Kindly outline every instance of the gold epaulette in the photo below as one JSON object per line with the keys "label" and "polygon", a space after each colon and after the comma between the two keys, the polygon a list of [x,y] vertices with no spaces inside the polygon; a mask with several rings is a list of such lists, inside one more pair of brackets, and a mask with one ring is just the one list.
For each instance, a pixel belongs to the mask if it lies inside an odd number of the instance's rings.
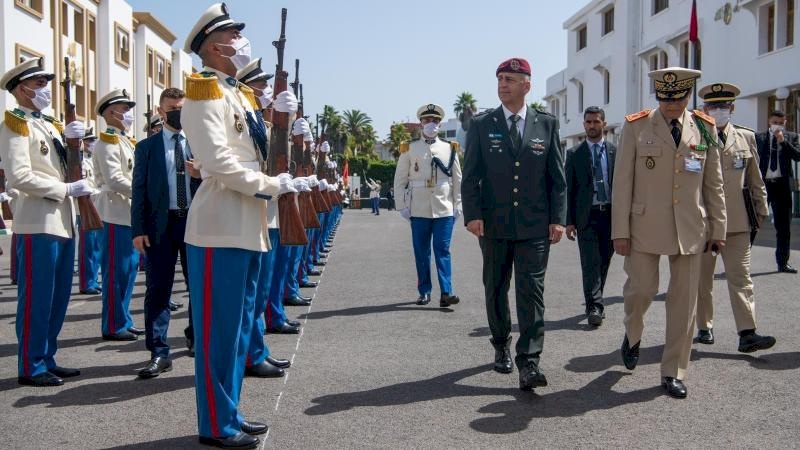
{"label": "gold epaulette", "polygon": [[409,149],[410,145],[408,141],[405,141],[400,143],[399,151],[401,154],[407,152]]}
{"label": "gold epaulette", "polygon": [[7,110],[5,113],[4,123],[7,128],[13,132],[19,135],[27,137],[30,133],[28,122],[23,113],[14,111]]}
{"label": "gold epaulette", "polygon": [[42,118],[46,121],[52,124],[60,134],[63,134],[65,128],[63,123],[61,122],[57,119],[53,117],[48,115],[42,114]]}
{"label": "gold epaulette", "polygon": [[642,118],[649,115],[652,110],[650,109],[645,109],[643,110],[633,114],[627,115],[625,117],[626,121],[629,122],[633,122]]}
{"label": "gold epaulette", "polygon": [[242,93],[248,100],[255,111],[259,111],[261,109],[258,103],[254,93],[253,89],[248,86],[244,85],[239,85],[239,89]]}
{"label": "gold epaulette", "polygon": [[693,114],[709,124],[709,125],[714,126],[715,126],[715,120],[710,116],[700,110],[693,110],[692,112]]}
{"label": "gold epaulette", "polygon": [[223,93],[219,86],[217,77],[213,75],[209,76],[205,76],[196,73],[186,77],[186,98],[192,100],[198,101],[217,100],[223,98]]}
{"label": "gold epaulette", "polygon": [[459,152],[460,148],[460,143],[457,141],[450,141],[451,151]]}
{"label": "gold epaulette", "polygon": [[755,130],[741,125],[736,124],[732,124],[734,128],[749,131],[755,133]]}
{"label": "gold epaulette", "polygon": [[103,142],[116,145],[119,144],[119,135],[102,132],[101,132],[99,136],[99,139]]}
{"label": "gold epaulette", "polygon": [[129,142],[134,146],[136,146],[137,142],[137,140],[133,138],[128,138]]}

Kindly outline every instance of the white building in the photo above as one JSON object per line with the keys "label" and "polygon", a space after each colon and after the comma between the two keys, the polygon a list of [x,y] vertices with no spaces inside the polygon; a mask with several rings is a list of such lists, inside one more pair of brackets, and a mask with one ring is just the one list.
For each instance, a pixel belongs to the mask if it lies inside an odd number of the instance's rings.
{"label": "white building", "polygon": [[[165,26],[149,13],[132,11],[131,6],[123,0],[73,0],[60,2],[41,0],[2,0],[0,6],[0,73],[4,73],[24,58],[44,56],[46,68],[57,75],[53,83],[53,104],[49,113],[57,117],[62,116],[64,97],[60,83],[66,72],[64,57],[69,57],[69,74],[72,81],[71,100],[75,104],[78,118],[101,130],[106,126],[98,121],[93,109],[97,100],[114,88],[124,88],[133,94],[137,113],[133,129],[137,138],[144,138],[143,126],[147,95],[151,95],[153,104],[157,103],[161,90],[170,86],[183,88],[183,76],[192,72],[191,57],[180,49],[172,49],[176,38]],[[0,95],[0,109],[10,109],[15,103],[14,98],[5,90]]]}
{"label": "white building", "polygon": [[732,82],[743,89],[734,114],[735,123],[761,130],[766,128],[769,111],[776,108],[784,109],[789,117],[789,129],[796,131],[800,126],[798,110],[800,95],[800,48],[794,44],[798,39],[797,25],[800,16],[794,0],[742,0],[725,2],[697,1],[699,48],[696,56],[688,39],[692,0],[593,0],[563,23],[568,33],[568,63],[564,70],[548,78],[546,97],[549,111],[560,118],[563,143],[568,147],[583,140],[582,113],[587,106],[600,106],[606,111],[610,140],[616,141],[624,115],[657,105],[647,73],[653,69],[674,66],[697,68],[703,72],[699,85],[720,81]]}

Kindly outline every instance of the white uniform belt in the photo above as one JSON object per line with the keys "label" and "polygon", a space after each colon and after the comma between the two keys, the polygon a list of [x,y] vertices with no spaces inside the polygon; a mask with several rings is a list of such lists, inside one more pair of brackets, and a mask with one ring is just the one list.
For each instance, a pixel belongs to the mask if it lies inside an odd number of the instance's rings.
{"label": "white uniform belt", "polygon": [[[248,169],[260,172],[261,170],[259,161],[239,161],[239,164]],[[200,168],[201,178],[205,179],[209,177],[209,173]]]}
{"label": "white uniform belt", "polygon": [[[424,187],[428,187],[427,181],[422,181],[416,180],[414,181],[410,181],[409,183],[409,187],[413,188]],[[442,186],[446,184],[450,184],[450,180],[448,179],[444,179],[446,180],[441,180],[434,184],[436,186]]]}

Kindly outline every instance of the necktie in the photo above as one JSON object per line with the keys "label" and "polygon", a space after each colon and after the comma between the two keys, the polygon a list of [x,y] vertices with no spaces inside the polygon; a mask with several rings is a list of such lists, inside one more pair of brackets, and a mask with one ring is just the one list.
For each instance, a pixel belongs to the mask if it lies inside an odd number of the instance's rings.
{"label": "necktie", "polygon": [[718,130],[718,134],[719,142],[724,146],[726,142],[725,134],[724,134],[723,130]]}
{"label": "necktie", "polygon": [[681,137],[681,131],[679,122],[676,118],[671,121],[671,134],[677,148],[679,145]]}
{"label": "necktie", "polygon": [[597,144],[593,144],[592,148],[594,164],[594,170],[595,188],[597,199],[599,203],[607,203],[608,201],[607,195],[604,182],[604,177],[601,160],[602,148]]}
{"label": "necktie", "polygon": [[778,167],[777,141],[775,136],[773,135],[771,142],[770,153],[770,167],[769,165],[771,171],[777,171]]}
{"label": "necktie", "polygon": [[178,209],[182,210],[187,208],[187,202],[185,174],[185,165],[183,151],[182,137],[180,134],[176,134],[172,137],[175,141],[175,147],[174,152],[176,175],[176,192]]}
{"label": "necktie", "polygon": [[522,118],[518,115],[514,114],[510,116],[511,123],[510,134],[511,141],[514,146],[515,150],[520,148],[521,137],[516,123]]}

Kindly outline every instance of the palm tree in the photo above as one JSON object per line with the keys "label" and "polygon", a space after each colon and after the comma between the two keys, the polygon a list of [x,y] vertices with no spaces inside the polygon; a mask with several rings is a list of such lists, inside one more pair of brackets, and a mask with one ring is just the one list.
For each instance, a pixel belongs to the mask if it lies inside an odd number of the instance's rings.
{"label": "palm tree", "polygon": [[343,125],[341,116],[336,110],[336,109],[329,105],[325,105],[323,111],[322,117],[320,119],[321,125],[324,126],[324,130],[323,130],[328,137],[329,142],[332,147],[333,152],[341,152],[344,146],[342,142],[346,139],[343,132]]}
{"label": "palm tree", "polygon": [[462,125],[462,128],[466,130],[466,128],[473,115],[477,112],[477,102],[472,94],[465,91],[460,94],[453,106],[455,113]]}
{"label": "palm tree", "polygon": [[395,158],[399,157],[399,151],[401,143],[407,141],[411,140],[412,137],[403,123],[393,123],[390,128],[390,132],[388,137],[388,141],[390,145],[391,152]]}
{"label": "palm tree", "polygon": [[546,112],[547,110],[545,105],[540,101],[535,101],[530,104],[530,106],[531,108]]}
{"label": "palm tree", "polygon": [[364,153],[365,153],[371,158],[377,157],[374,151],[375,150],[375,146],[379,139],[377,133],[374,128],[371,124],[367,124],[363,126],[361,136],[361,141],[360,145]]}
{"label": "palm tree", "polygon": [[366,125],[371,125],[372,120],[367,114],[356,109],[344,111],[342,114],[342,120],[343,132],[347,139],[349,145],[353,151],[354,155],[357,155],[359,150],[363,147],[364,139],[364,130]]}

